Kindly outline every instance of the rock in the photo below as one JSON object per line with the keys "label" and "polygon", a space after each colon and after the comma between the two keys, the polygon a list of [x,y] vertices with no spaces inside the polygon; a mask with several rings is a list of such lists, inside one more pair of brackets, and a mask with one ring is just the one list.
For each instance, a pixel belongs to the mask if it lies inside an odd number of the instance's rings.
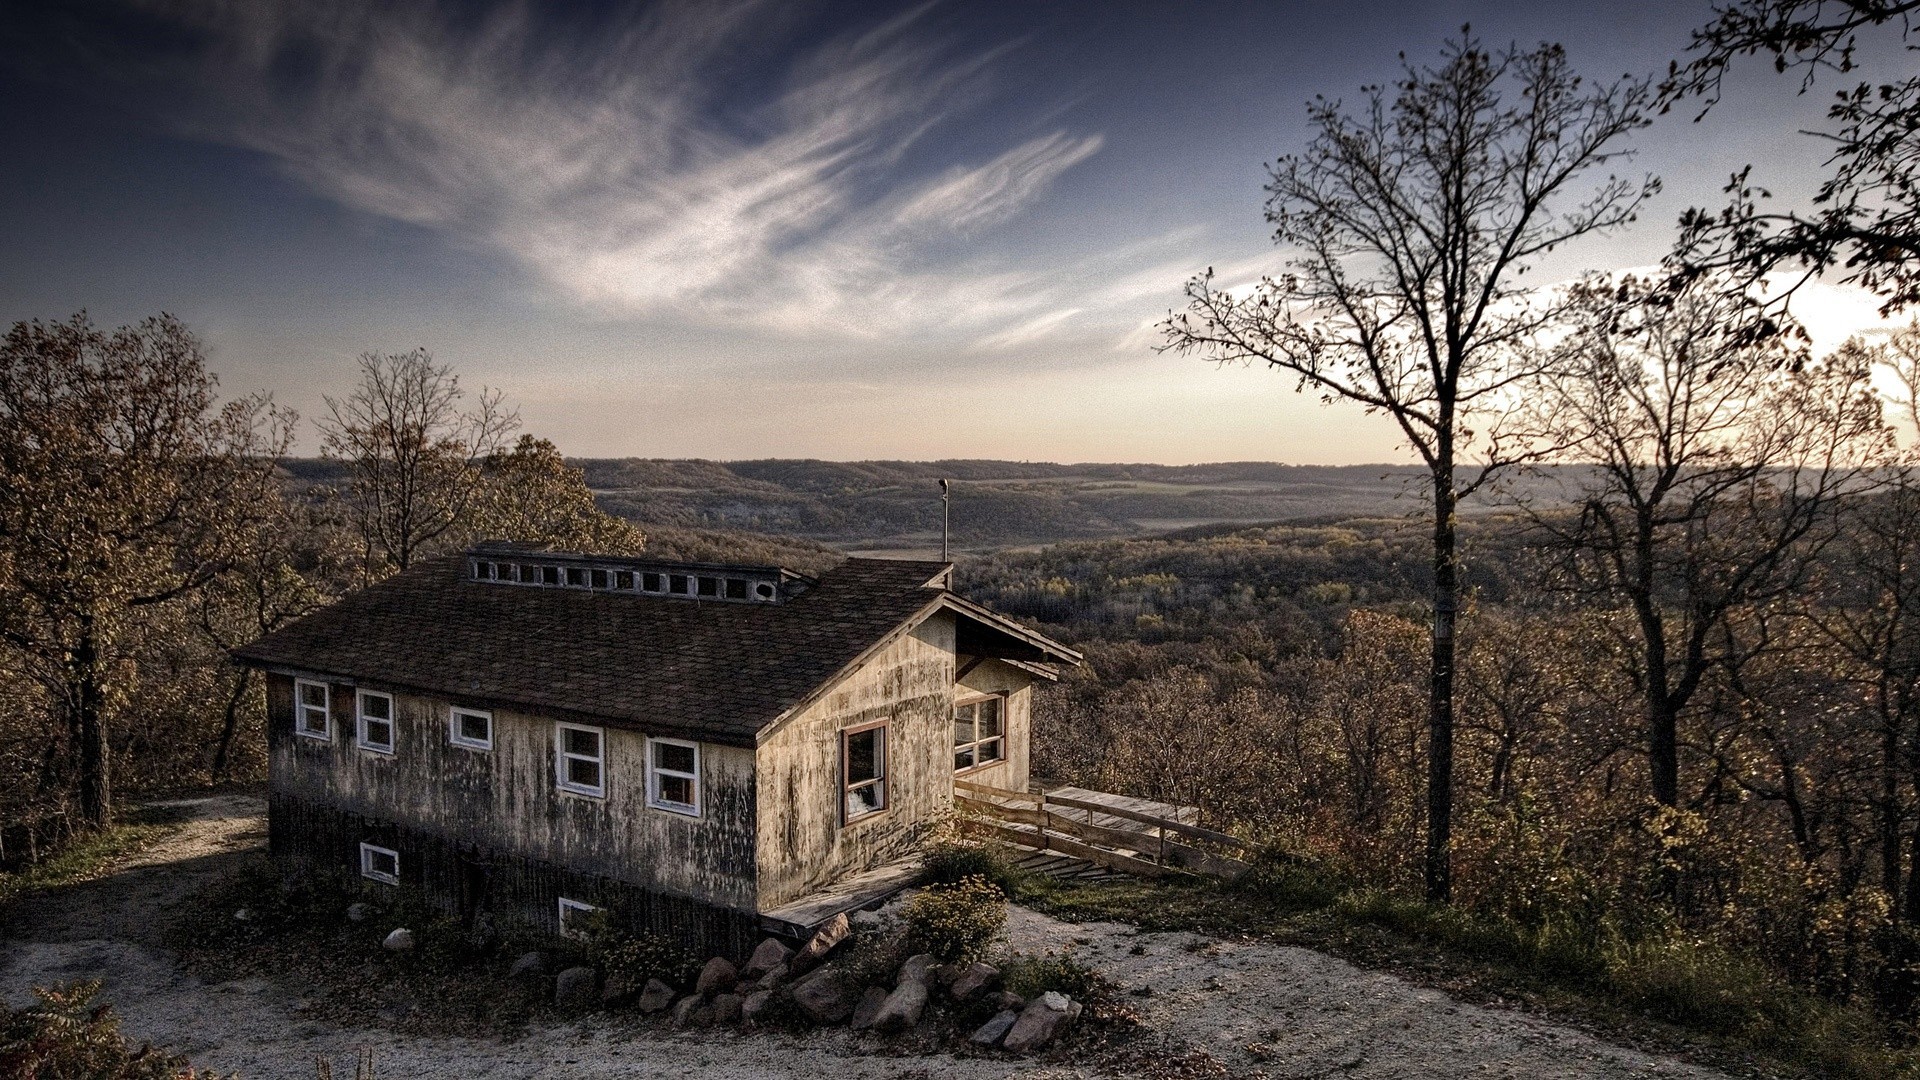
{"label": "rock", "polygon": [[1013,1028],[1020,1015],[1017,1011],[1003,1010],[997,1014],[974,1032],[970,1039],[974,1045],[988,1047],[996,1045]]}
{"label": "rock", "polygon": [[598,977],[593,967],[575,966],[564,969],[555,978],[554,1002],[557,1007],[575,1008],[587,1006],[597,997]]}
{"label": "rock", "polygon": [[965,1002],[982,993],[999,978],[1000,972],[993,966],[977,961],[961,971],[950,984],[949,991],[954,1000]]}
{"label": "rock", "polygon": [[721,1025],[736,1023],[742,1016],[744,999],[741,995],[730,993],[723,993],[715,996],[711,1004],[714,1022]]}
{"label": "rock", "polygon": [[884,1032],[894,1032],[907,1030],[918,1024],[924,1012],[929,994],[927,986],[922,982],[903,978],[898,987],[887,996],[873,1020],[873,1030]]}
{"label": "rock", "polygon": [[936,959],[932,954],[922,953],[909,957],[903,964],[899,972],[896,986],[904,986],[910,982],[919,985],[924,989],[930,984],[932,971],[936,964]]}
{"label": "rock", "polygon": [[797,1006],[817,1024],[837,1024],[849,1019],[856,1002],[856,995],[839,973],[831,969],[821,969],[793,985],[791,992]]}
{"label": "rock", "polygon": [[255,916],[253,911],[249,908],[242,907],[234,912],[233,919],[239,922],[249,922],[254,920]]}
{"label": "rock", "polygon": [[355,902],[347,907],[346,916],[350,921],[355,923],[364,922],[374,914],[373,906],[365,902]]}
{"label": "rock", "polygon": [[1013,992],[1002,990],[993,995],[990,999],[1000,1010],[1018,1012],[1023,1011],[1027,1004],[1026,999]]}
{"label": "rock", "polygon": [[758,990],[744,997],[741,1008],[741,1020],[748,1023],[757,1023],[767,1015],[775,995],[774,990]]}
{"label": "rock", "polygon": [[769,970],[759,977],[755,985],[756,989],[772,990],[782,985],[788,980],[789,972],[788,964],[782,963]]}
{"label": "rock", "polygon": [[1074,1003],[1058,992],[1048,991],[1032,1002],[1021,1012],[1018,1019],[1003,1040],[1004,1049],[1015,1052],[1024,1052],[1046,1046],[1070,1019],[1070,1011]]}
{"label": "rock", "polygon": [[415,936],[410,929],[398,928],[390,932],[383,941],[383,947],[388,950],[398,952],[408,952],[413,950],[415,946]]}
{"label": "rock", "polygon": [[700,973],[695,985],[695,993],[702,997],[706,997],[729,990],[739,981],[739,974],[733,964],[720,956],[710,959]]}
{"label": "rock", "polygon": [[815,969],[834,948],[850,935],[850,924],[845,912],[835,916],[816,931],[804,947],[793,955],[788,962],[790,970],[795,976]]}
{"label": "rock", "polygon": [[742,974],[743,978],[750,980],[757,980],[767,972],[778,966],[784,966],[793,955],[793,950],[777,939],[767,938],[760,943],[751,956]]}
{"label": "rock", "polygon": [[548,972],[548,960],[545,953],[537,950],[521,954],[514,962],[509,971],[509,979],[515,981],[529,980],[546,976]]}
{"label": "rock", "polygon": [[711,1009],[707,1007],[698,995],[688,995],[677,1002],[673,1007],[671,1015],[672,1026],[677,1029],[684,1029],[698,1025],[700,1018],[699,1014],[703,1011],[711,1018]]}
{"label": "rock", "polygon": [[879,934],[889,927],[891,920],[877,911],[860,910],[849,915],[849,925],[852,932],[859,934]]}
{"label": "rock", "polygon": [[657,978],[650,978],[641,992],[636,1002],[637,1006],[642,1012],[650,1014],[662,1011],[672,1004],[675,993],[672,987]]}
{"label": "rock", "polygon": [[849,1026],[852,1030],[863,1031],[873,1027],[875,1019],[891,993],[882,987],[868,987],[863,992],[852,1014]]}

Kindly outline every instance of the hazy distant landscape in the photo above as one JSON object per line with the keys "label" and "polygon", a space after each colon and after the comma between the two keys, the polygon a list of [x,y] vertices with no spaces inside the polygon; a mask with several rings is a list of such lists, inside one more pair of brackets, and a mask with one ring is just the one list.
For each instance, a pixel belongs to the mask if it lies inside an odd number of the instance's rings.
{"label": "hazy distant landscape", "polygon": [[[1076,540],[1137,537],[1224,523],[1288,523],[1405,516],[1423,511],[1422,468],[1384,465],[1324,466],[1247,462],[1183,465],[1097,463],[1063,464],[983,460],[838,462],[806,459],[730,461],[630,459],[575,459],[602,509],[641,525],[749,531],[805,538],[842,550],[899,554],[937,552],[941,525],[939,478],[952,479],[951,536],[955,550],[974,553]],[[1485,513],[1511,497],[1553,498],[1557,483],[1548,473],[1471,502],[1468,511]]]}

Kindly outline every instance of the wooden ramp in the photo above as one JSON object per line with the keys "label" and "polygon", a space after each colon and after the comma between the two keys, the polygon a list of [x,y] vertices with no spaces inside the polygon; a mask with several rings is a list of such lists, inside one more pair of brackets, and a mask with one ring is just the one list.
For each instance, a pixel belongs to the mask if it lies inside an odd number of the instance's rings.
{"label": "wooden ramp", "polygon": [[962,812],[961,827],[971,835],[1025,849],[1076,859],[1113,872],[1152,877],[1188,873],[1234,879],[1247,870],[1254,847],[1237,837],[1198,825],[1198,809],[1071,787],[1038,793],[1019,792],[955,780],[955,806]]}
{"label": "wooden ramp", "polygon": [[859,874],[852,875],[794,901],[759,913],[762,928],[768,932],[794,938],[805,938],[836,915],[878,905],[916,882],[923,869],[921,857],[917,854]]}

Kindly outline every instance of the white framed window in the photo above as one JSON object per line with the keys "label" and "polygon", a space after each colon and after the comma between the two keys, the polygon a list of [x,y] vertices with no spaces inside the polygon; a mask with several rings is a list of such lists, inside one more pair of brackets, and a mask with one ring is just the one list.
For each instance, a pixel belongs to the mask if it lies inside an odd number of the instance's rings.
{"label": "white framed window", "polygon": [[699,748],[697,743],[680,740],[648,738],[647,743],[648,787],[648,805],[655,808],[696,817],[700,815]]}
{"label": "white framed window", "polygon": [[953,731],[954,749],[954,770],[960,772],[1005,760],[1004,699],[998,696],[992,696],[956,705]]}
{"label": "white framed window", "polygon": [[565,723],[555,723],[556,781],[562,791],[585,796],[605,797],[605,738],[603,729]]}
{"label": "white framed window", "polygon": [[395,722],[394,699],[390,694],[359,689],[356,693],[357,710],[356,745],[363,749],[386,754],[394,753],[394,730]]}
{"label": "white framed window", "polygon": [[492,717],[489,711],[453,706],[450,710],[450,741],[453,745],[478,750],[492,750]]}
{"label": "white framed window", "polygon": [[361,875],[369,879],[392,885],[399,885],[399,857],[397,851],[364,842],[359,845]]}
{"label": "white framed window", "polygon": [[561,896],[558,900],[558,923],[562,937],[582,939],[588,936],[588,921],[591,915],[600,909],[597,906]]}
{"label": "white framed window", "polygon": [[845,731],[841,735],[843,824],[884,811],[888,805],[887,760],[887,743],[888,725],[884,722]]}
{"label": "white framed window", "polygon": [[323,682],[295,679],[295,729],[297,734],[322,741],[329,741],[331,737],[330,720],[330,687]]}

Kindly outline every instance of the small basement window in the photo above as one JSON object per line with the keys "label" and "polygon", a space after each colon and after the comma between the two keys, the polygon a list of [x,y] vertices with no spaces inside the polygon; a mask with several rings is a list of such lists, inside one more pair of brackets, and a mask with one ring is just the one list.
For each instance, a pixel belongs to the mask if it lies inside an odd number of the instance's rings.
{"label": "small basement window", "polygon": [[327,683],[305,680],[295,680],[296,704],[295,729],[299,735],[323,741],[330,740],[330,691]]}
{"label": "small basement window", "polygon": [[491,713],[487,711],[457,707],[450,708],[450,740],[453,745],[479,750],[492,750],[492,726]]}
{"label": "small basement window", "polygon": [[558,922],[561,935],[571,939],[586,939],[591,931],[591,916],[600,909],[594,905],[561,896],[558,900]]}
{"label": "small basement window", "polygon": [[394,753],[394,701],[391,695],[361,689],[357,694],[357,745],[363,749],[389,754]]}
{"label": "small basement window", "polygon": [[842,733],[843,821],[848,822],[885,810],[888,804],[887,778],[887,724],[879,724]]}
{"label": "small basement window", "polygon": [[649,786],[647,803],[654,808],[695,816],[700,815],[699,794],[699,748],[697,743],[667,739],[648,739]]}
{"label": "small basement window", "polygon": [[576,794],[597,797],[604,797],[604,731],[599,728],[557,722],[555,732],[557,781],[560,790]]}
{"label": "small basement window", "polygon": [[1001,761],[1005,758],[1003,717],[1004,709],[1003,698],[994,696],[958,705],[955,710],[954,731],[954,767],[957,772]]}
{"label": "small basement window", "polygon": [[399,885],[399,864],[398,853],[394,850],[363,842],[359,846],[361,875],[369,879],[392,885]]}

